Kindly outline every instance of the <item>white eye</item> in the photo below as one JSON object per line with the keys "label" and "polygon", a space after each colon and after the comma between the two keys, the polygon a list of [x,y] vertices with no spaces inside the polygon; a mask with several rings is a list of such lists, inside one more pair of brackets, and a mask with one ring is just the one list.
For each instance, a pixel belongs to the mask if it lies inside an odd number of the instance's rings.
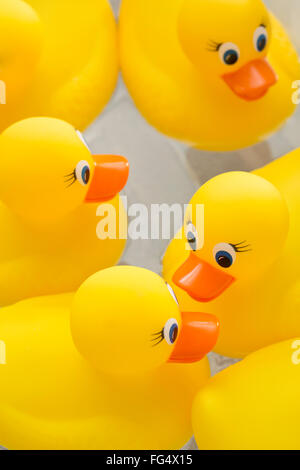
{"label": "white eye", "polygon": [[197,249],[198,241],[198,234],[196,229],[194,225],[190,222],[186,225],[185,232],[186,237],[191,249],[194,251],[198,250]]}
{"label": "white eye", "polygon": [[253,42],[254,40],[254,45],[255,49],[259,52],[261,52],[266,48],[268,41],[268,33],[265,26],[261,25],[262,26],[258,27],[254,33]]}
{"label": "white eye", "polygon": [[78,136],[82,142],[88,149],[90,152],[90,149],[85,139],[82,134],[79,130],[76,130],[76,132]]}
{"label": "white eye", "polygon": [[235,262],[236,258],[236,252],[233,246],[227,243],[220,243],[215,246],[213,250],[213,255],[218,265],[224,268],[228,268]]}
{"label": "white eye", "polygon": [[219,55],[222,62],[226,65],[231,66],[237,63],[239,59],[240,55],[240,51],[237,45],[233,43],[228,42],[223,44],[222,44],[219,49]]}
{"label": "white eye", "polygon": [[76,180],[78,180],[78,182],[84,186],[88,184],[90,177],[90,167],[87,161],[82,160],[76,165],[75,172]]}
{"label": "white eye", "polygon": [[168,289],[174,300],[176,301],[177,305],[179,305],[177,298],[174,291],[171,286],[167,283],[166,284]]}
{"label": "white eye", "polygon": [[175,342],[178,335],[178,322],[174,319],[169,319],[166,323],[163,330],[164,338],[169,345],[171,345]]}

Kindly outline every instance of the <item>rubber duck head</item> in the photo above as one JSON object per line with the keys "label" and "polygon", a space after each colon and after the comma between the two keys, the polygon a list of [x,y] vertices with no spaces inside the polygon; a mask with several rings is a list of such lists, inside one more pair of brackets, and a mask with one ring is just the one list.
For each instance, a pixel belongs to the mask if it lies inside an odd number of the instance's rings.
{"label": "rubber duck head", "polygon": [[81,134],[66,122],[57,119],[40,117],[27,119],[14,124],[3,132],[0,138],[0,199],[12,210],[27,221],[39,224],[47,224],[60,219],[84,203],[105,201],[114,198],[127,182],[129,168],[127,160],[123,157],[110,155],[92,155]]}
{"label": "rubber duck head", "polygon": [[[3,93],[5,92],[6,103],[10,104],[16,100],[20,95],[24,93],[25,89],[31,81],[35,72],[38,63],[40,59],[40,54],[43,41],[42,26],[39,18],[36,13],[26,2],[19,0],[0,0],[0,20],[1,24],[0,33],[0,73],[1,89]],[[3,95],[0,100],[3,104]]]}
{"label": "rubber duck head", "polygon": [[276,73],[267,61],[267,56],[272,35],[270,18],[267,10],[261,0],[184,0],[179,18],[178,28],[180,42],[185,53],[192,63],[211,81],[215,83],[214,78],[220,80],[225,87],[229,87],[236,96],[247,101],[252,101],[262,98],[268,91],[271,86],[275,85],[278,79]]}
{"label": "rubber duck head", "polygon": [[[203,302],[211,301],[223,293],[233,282],[244,281],[259,278],[264,272],[280,256],[287,236],[289,225],[289,218],[287,205],[278,189],[265,179],[253,174],[244,172],[229,172],[215,177],[201,187],[192,199],[185,215],[185,223],[182,231],[187,252],[187,258],[174,273],[173,282],[195,300]],[[204,212],[204,217],[198,217]]]}
{"label": "rubber duck head", "polygon": [[71,329],[75,345],[81,354],[98,370],[110,374],[136,374],[150,371],[167,362],[195,362],[201,359],[213,348],[218,336],[219,322],[214,316],[194,313],[181,314],[175,295],[170,287],[156,274],[142,268],[127,266],[118,266],[103,270],[90,277],[78,290],[74,298],[71,315]]}

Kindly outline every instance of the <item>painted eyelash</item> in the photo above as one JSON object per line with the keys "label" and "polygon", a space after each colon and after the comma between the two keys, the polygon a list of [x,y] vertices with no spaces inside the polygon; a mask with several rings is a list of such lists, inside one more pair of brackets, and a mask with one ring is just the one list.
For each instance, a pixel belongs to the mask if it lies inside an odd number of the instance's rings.
{"label": "painted eyelash", "polygon": [[235,252],[239,253],[243,253],[247,252],[252,251],[251,245],[246,243],[248,242],[245,240],[237,244],[230,244],[230,246],[232,246],[235,251]]}
{"label": "painted eyelash", "polygon": [[164,329],[163,329],[158,332],[153,334],[154,338],[150,340],[152,341],[151,342],[157,341],[152,345],[152,347],[156,346],[161,343],[164,339]]}
{"label": "painted eyelash", "polygon": [[218,52],[223,43],[219,43],[215,41],[211,40],[207,43],[207,50],[211,52]]}
{"label": "painted eyelash", "polygon": [[66,188],[68,188],[74,184],[77,179],[76,174],[75,168],[72,172],[64,176],[64,181],[67,185]]}

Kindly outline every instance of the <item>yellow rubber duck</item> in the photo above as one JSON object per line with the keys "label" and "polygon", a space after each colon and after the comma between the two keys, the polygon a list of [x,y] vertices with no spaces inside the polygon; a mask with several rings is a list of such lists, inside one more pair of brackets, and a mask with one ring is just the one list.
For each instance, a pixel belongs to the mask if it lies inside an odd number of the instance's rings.
{"label": "yellow rubber duck", "polygon": [[[6,305],[27,297],[73,291],[91,274],[101,269],[114,265],[119,259],[125,246],[125,239],[119,238],[119,219],[121,229],[125,216],[125,210],[117,195],[126,183],[128,175],[128,161],[123,157],[104,155],[92,155],[79,132],[66,122],[52,118],[30,118],[14,124],[0,135],[0,220],[1,226],[0,243],[2,247],[0,259],[0,306]],[[95,232],[100,220],[96,213],[99,202],[109,200],[116,212],[116,239],[105,239]]]}
{"label": "yellow rubber duck", "polygon": [[[167,250],[164,261],[164,276],[170,284],[172,280],[181,308],[191,311],[196,310],[214,314],[219,318],[221,326],[220,335],[215,351],[226,356],[243,357],[256,350],[274,343],[286,340],[300,334],[299,310],[300,306],[300,254],[298,248],[300,232],[300,204],[299,189],[300,167],[300,148],[251,174],[242,172],[230,172],[217,176],[201,187],[192,199],[185,217],[185,223],[179,234],[182,238],[173,240]],[[197,206],[204,203],[204,217],[197,216]]]}
{"label": "yellow rubber duck", "polygon": [[76,293],[30,299],[2,309],[0,321],[0,338],[6,354],[6,365],[0,365],[0,443],[10,449],[177,449],[183,446],[192,435],[191,410],[193,398],[209,376],[209,367],[207,359],[195,364],[182,364],[201,360],[217,340],[218,322],[213,316],[181,313],[173,293],[159,276],[142,268],[119,266],[98,272],[85,281]]}
{"label": "yellow rubber duck", "polygon": [[266,8],[261,0],[138,0],[122,0],[120,16],[120,44],[122,72],[128,88],[138,108],[146,119],[161,132],[194,145],[204,150],[225,151],[249,146],[265,139],[268,135],[277,130],[294,111],[296,106],[292,100],[293,91],[292,84],[300,77],[300,66],[297,54],[286,32],[278,21]]}
{"label": "yellow rubber duck", "polygon": [[0,0],[0,38],[2,46],[1,50],[0,91],[1,95],[0,132],[16,121],[33,116],[49,116],[59,118],[71,123],[79,130],[83,130],[102,110],[114,91],[117,79],[119,64],[118,59],[116,26],[114,16],[107,0],[86,0],[83,5],[80,1],[62,0]]}
{"label": "yellow rubber duck", "polygon": [[253,353],[241,362],[223,371],[212,378],[198,394],[193,406],[193,426],[196,439],[201,450],[300,450],[299,433],[300,408],[299,399],[300,375],[300,338],[278,343]]}

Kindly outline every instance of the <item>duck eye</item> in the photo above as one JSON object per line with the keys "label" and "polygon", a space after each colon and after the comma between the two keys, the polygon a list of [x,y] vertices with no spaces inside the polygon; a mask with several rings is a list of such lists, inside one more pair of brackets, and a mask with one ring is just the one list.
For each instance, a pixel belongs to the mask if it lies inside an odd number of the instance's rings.
{"label": "duck eye", "polygon": [[76,130],[76,132],[81,141],[88,149],[90,151],[89,147],[85,139],[82,134],[79,130]]}
{"label": "duck eye", "polygon": [[192,250],[195,251],[197,250],[198,238],[198,234],[196,229],[194,225],[190,222],[189,222],[186,227],[186,237],[189,244]]}
{"label": "duck eye", "polygon": [[163,334],[164,338],[169,345],[173,345],[176,340],[178,335],[178,324],[176,320],[174,319],[169,319],[166,323],[163,330]]}
{"label": "duck eye", "polygon": [[88,184],[90,177],[90,168],[89,163],[83,160],[78,163],[75,170],[75,175],[80,184],[84,185],[84,186]]}
{"label": "duck eye", "polygon": [[268,40],[268,34],[266,29],[265,26],[259,26],[254,33],[254,45],[255,49],[259,52],[262,52],[266,47]]}
{"label": "duck eye", "polygon": [[213,254],[215,259],[219,266],[223,267],[224,268],[228,268],[235,262],[236,258],[236,254],[235,250],[232,245],[225,243],[220,243],[215,246],[213,250]]}
{"label": "duck eye", "polygon": [[219,49],[219,53],[221,61],[226,65],[230,66],[236,64],[239,59],[240,55],[240,51],[237,45],[228,42],[221,45]]}

